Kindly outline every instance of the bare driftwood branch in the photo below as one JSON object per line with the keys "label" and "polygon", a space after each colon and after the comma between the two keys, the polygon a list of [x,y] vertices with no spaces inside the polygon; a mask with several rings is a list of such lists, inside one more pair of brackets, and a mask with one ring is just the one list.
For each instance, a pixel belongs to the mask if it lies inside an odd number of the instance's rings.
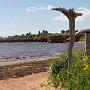
{"label": "bare driftwood branch", "polygon": [[82,13],[75,13],[76,18],[78,16],[82,16]]}
{"label": "bare driftwood branch", "polygon": [[68,67],[69,71],[72,65],[72,52],[75,39],[75,19],[77,16],[81,16],[83,14],[81,13],[76,13],[74,10],[74,8],[68,10],[64,8],[58,7],[60,8],[52,8],[51,10],[61,11],[69,20],[69,25],[70,35],[70,39],[68,49]]}
{"label": "bare driftwood branch", "polygon": [[81,13],[76,13],[74,10],[74,8],[68,10],[68,9],[63,8],[59,7],[60,8],[52,8],[51,10],[61,11],[64,15],[66,15],[68,19],[70,18],[70,14],[72,11],[73,17],[77,18],[75,17],[80,16],[83,14]]}
{"label": "bare driftwood branch", "polygon": [[69,13],[68,15],[69,11],[67,9],[59,7],[60,8],[52,8],[51,10],[61,11],[61,12],[69,18]]}

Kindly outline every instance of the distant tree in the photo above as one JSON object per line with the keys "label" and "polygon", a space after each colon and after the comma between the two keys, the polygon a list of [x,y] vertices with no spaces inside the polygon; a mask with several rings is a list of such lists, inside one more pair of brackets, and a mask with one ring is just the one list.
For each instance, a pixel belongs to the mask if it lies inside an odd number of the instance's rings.
{"label": "distant tree", "polygon": [[31,35],[31,32],[29,32],[29,35]]}
{"label": "distant tree", "polygon": [[25,35],[27,36],[31,36],[31,32],[30,32]]}
{"label": "distant tree", "polygon": [[22,34],[21,37],[25,37],[25,34]]}
{"label": "distant tree", "polygon": [[61,30],[61,33],[65,33],[65,31],[63,30]]}
{"label": "distant tree", "polygon": [[41,34],[39,30],[38,34]]}
{"label": "distant tree", "polygon": [[19,35],[15,35],[14,37],[19,37]]}
{"label": "distant tree", "polygon": [[44,30],[40,33],[45,34],[49,33],[48,32],[47,30]]}
{"label": "distant tree", "polygon": [[23,36],[25,36],[25,34],[20,35]]}
{"label": "distant tree", "polygon": [[28,33],[26,33],[26,36],[28,36]]}
{"label": "distant tree", "polygon": [[70,30],[67,30],[64,32],[69,33],[70,33]]}

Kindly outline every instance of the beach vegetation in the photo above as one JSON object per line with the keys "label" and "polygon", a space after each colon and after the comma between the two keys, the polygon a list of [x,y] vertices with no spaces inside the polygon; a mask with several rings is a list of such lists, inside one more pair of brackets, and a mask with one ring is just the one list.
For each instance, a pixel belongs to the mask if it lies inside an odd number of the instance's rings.
{"label": "beach vegetation", "polygon": [[73,61],[71,69],[69,71],[68,68],[67,53],[62,54],[59,59],[54,60],[50,65],[49,68],[48,72],[49,78],[49,83],[55,87],[57,88],[58,87],[64,87],[65,89],[66,90],[90,90],[90,56],[85,56],[84,54],[84,50],[75,50],[73,53]]}

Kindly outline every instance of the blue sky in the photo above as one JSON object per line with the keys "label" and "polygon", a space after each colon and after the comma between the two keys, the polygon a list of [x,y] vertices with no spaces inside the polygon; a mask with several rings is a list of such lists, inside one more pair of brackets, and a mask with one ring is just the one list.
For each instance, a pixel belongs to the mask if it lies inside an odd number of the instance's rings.
{"label": "blue sky", "polygon": [[61,13],[56,11],[51,11],[50,9],[53,7],[63,7],[68,9],[70,8],[74,8],[75,10],[75,11],[83,13],[83,16],[76,19],[76,29],[80,29],[79,30],[83,29],[90,28],[90,0],[0,0],[0,36],[6,36],[18,34],[18,35],[27,33],[28,32],[34,33],[38,33],[38,31],[47,30],[51,33],[58,33],[62,30],[67,30],[68,28],[68,21],[66,17]]}

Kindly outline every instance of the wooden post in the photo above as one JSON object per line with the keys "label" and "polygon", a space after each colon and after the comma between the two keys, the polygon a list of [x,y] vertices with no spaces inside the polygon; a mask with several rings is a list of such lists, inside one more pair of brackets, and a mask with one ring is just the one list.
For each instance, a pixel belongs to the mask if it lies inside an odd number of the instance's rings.
{"label": "wooden post", "polygon": [[86,30],[85,32],[84,30],[86,39],[85,50],[85,54],[86,56],[90,56],[90,30]]}
{"label": "wooden post", "polygon": [[64,8],[58,7],[60,8],[53,8],[50,10],[54,10],[61,11],[69,20],[69,24],[70,36],[70,40],[68,48],[68,69],[69,71],[72,65],[72,52],[75,39],[75,19],[77,16],[81,16],[83,14],[81,13],[76,13],[73,8],[68,10]]}
{"label": "wooden post", "polygon": [[75,18],[71,17],[69,20],[69,24],[70,34],[70,39],[69,37],[70,40],[68,46],[68,69],[70,70],[72,63],[72,52],[75,39]]}

